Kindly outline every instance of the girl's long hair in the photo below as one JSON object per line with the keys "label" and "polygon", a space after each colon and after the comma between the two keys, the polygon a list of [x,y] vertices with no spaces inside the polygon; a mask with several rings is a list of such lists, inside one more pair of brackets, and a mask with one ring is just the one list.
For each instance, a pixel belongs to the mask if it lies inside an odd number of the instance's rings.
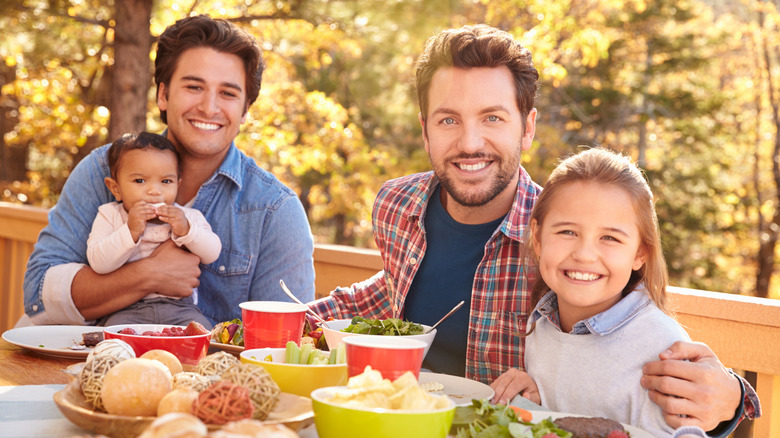
{"label": "girl's long hair", "polygon": [[[591,148],[571,156],[562,161],[550,175],[533,209],[529,224],[536,220],[536,227],[526,235],[526,261],[536,266],[533,249],[531,244],[533,237],[530,233],[538,233],[549,211],[552,201],[560,191],[576,182],[591,182],[616,185],[626,191],[632,200],[631,204],[637,217],[640,240],[640,247],[646,251],[646,259],[644,265],[638,270],[632,271],[629,281],[621,293],[623,297],[643,283],[649,296],[661,310],[668,313],[666,306],[666,289],[668,285],[668,273],[663,255],[657,218],[654,206],[653,195],[642,171],[632,163],[629,157],[601,148]],[[537,265],[534,274],[532,293],[532,306],[536,305],[544,294],[551,290],[539,274]]]}

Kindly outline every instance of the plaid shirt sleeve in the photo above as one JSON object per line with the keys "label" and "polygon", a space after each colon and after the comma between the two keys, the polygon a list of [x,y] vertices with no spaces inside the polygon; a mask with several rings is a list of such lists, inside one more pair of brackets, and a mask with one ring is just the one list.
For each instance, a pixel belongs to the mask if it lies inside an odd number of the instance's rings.
{"label": "plaid shirt sleeve", "polygon": [[416,218],[426,199],[426,187],[431,182],[432,172],[404,177],[386,182],[382,187],[376,197],[372,216],[374,237],[383,260],[384,269],[366,281],[354,284],[348,288],[337,288],[328,296],[310,304],[311,308],[324,316],[331,316],[335,318],[345,318],[359,315],[365,317],[380,318],[401,317],[403,308],[403,301],[419,265],[416,260],[421,260],[424,249],[423,230]]}

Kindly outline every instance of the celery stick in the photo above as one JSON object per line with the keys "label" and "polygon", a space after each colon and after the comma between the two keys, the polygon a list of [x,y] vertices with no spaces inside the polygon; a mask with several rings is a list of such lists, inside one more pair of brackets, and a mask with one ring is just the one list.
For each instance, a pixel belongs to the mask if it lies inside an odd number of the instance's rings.
{"label": "celery stick", "polygon": [[309,362],[309,358],[312,353],[312,344],[308,343],[304,344],[303,344],[300,350],[300,354],[299,363],[304,365],[308,363]]}
{"label": "celery stick", "polygon": [[316,349],[313,349],[308,359],[307,364],[314,364],[316,360],[320,358],[322,354],[321,350],[314,348]]}
{"label": "celery stick", "polygon": [[339,364],[345,364],[346,362],[346,349],[343,345],[339,345],[337,348],[337,354],[336,363]]}
{"label": "celery stick", "polygon": [[295,364],[299,363],[300,349],[294,341],[288,341],[286,345],[285,358],[285,363],[291,364]]}

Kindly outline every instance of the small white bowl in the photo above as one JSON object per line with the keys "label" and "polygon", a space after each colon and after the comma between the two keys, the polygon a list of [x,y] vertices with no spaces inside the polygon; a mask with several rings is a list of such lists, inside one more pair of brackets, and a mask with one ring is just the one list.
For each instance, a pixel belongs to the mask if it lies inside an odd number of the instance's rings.
{"label": "small white bowl", "polygon": [[[324,335],[329,348],[333,348],[343,343],[343,338],[351,336],[375,336],[384,337],[387,335],[375,335],[351,333],[339,331],[351,325],[352,318],[329,321],[327,323],[328,327],[322,326]],[[416,339],[424,342],[426,345],[423,358],[426,356],[437,333],[437,328],[428,333],[417,335],[404,335],[403,338]],[[423,325],[424,330],[428,330],[431,326]]]}

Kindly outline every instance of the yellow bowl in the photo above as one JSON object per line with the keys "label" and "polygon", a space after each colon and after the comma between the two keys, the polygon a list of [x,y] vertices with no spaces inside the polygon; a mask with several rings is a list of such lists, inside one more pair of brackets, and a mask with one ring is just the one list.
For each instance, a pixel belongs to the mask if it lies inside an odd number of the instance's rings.
{"label": "yellow bowl", "polygon": [[[288,364],[284,363],[285,355],[285,348],[260,348],[247,350],[240,353],[240,359],[242,363],[248,363],[262,366],[271,376],[283,392],[309,397],[314,390],[323,387],[345,385],[348,379],[347,364],[323,365],[310,365]],[[272,362],[264,361],[270,354]]]}
{"label": "yellow bowl", "polygon": [[455,406],[451,401],[446,408],[413,411],[370,408],[363,409],[348,407],[329,402],[332,391],[340,388],[323,388],[316,390],[311,394],[313,405],[315,424],[319,438],[362,438],[368,436],[375,438],[421,437],[430,438],[445,438],[449,433],[454,416]]}

